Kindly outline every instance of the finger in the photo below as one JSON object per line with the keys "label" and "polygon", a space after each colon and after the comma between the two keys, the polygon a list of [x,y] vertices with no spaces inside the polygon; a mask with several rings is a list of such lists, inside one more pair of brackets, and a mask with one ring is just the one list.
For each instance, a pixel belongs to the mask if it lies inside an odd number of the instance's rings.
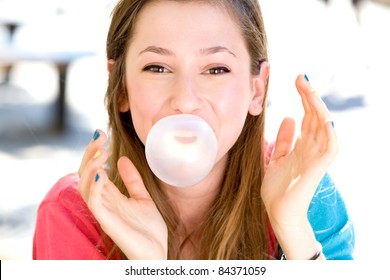
{"label": "finger", "polygon": [[305,171],[305,175],[300,178],[305,178],[312,181],[314,177],[318,183],[314,185],[318,185],[319,182],[324,175],[328,168],[334,160],[338,152],[338,145],[336,132],[335,132],[332,121],[329,121],[324,124],[326,136],[326,141],[324,147],[318,155],[319,156],[315,158],[316,160],[315,164],[310,164]]}
{"label": "finger", "polygon": [[330,164],[334,159],[338,153],[338,149],[339,151],[337,136],[334,127],[333,121],[327,121],[325,125],[326,134],[328,141],[327,140],[326,152],[324,153],[324,157],[326,161]]}
{"label": "finger", "polygon": [[87,202],[88,206],[93,213],[94,213],[96,217],[100,216],[95,214],[100,212],[97,212],[102,208],[103,200],[103,189],[107,179],[107,177],[103,169],[96,173],[93,183],[91,185],[88,196],[89,198]]}
{"label": "finger", "polygon": [[308,79],[306,75],[299,75],[296,80],[295,84],[298,91],[301,97],[302,102],[305,113],[309,114],[310,115],[312,110],[311,109],[310,105],[307,99],[306,92],[310,91],[311,89]]}
{"label": "finger", "polygon": [[116,187],[109,179],[105,171],[101,168],[96,175],[96,178],[90,190],[88,205],[89,208],[98,222],[103,231],[115,240],[116,244],[121,247],[121,244],[126,244],[126,238],[128,242],[128,235],[124,236],[118,233],[127,225],[123,223],[120,212],[117,208],[122,208],[118,205],[121,204],[121,199],[125,198]]}
{"label": "finger", "polygon": [[121,177],[129,193],[130,197],[137,199],[151,199],[150,195],[146,188],[138,171],[132,162],[126,157],[121,157],[118,161],[118,170]]}
{"label": "finger", "polygon": [[121,199],[127,199],[119,190],[110,180],[105,170],[103,169],[99,169],[95,176],[94,181],[90,190],[89,197],[90,195],[90,203],[94,205],[94,207],[100,206],[105,208],[111,211],[115,208],[120,204]]}
{"label": "finger", "polygon": [[294,138],[295,130],[295,123],[293,119],[289,118],[285,118],[282,122],[278,132],[275,144],[275,148],[273,154],[270,161],[279,159],[281,157],[285,156],[291,151]]}
{"label": "finger", "polygon": [[312,120],[312,109],[307,99],[307,95],[305,93],[305,89],[307,92],[307,89],[303,88],[301,84],[305,81],[306,83],[306,79],[303,77],[308,77],[305,75],[306,76],[299,75],[296,80],[296,87],[300,95],[302,104],[304,109],[304,114],[301,125],[301,130],[303,135],[304,135],[311,132],[312,130],[313,124],[311,118]]}
{"label": "finger", "polygon": [[302,98],[306,102],[309,107],[308,111],[310,111],[310,113],[305,112],[305,114],[302,123],[302,141],[306,147],[310,147],[312,151],[316,152],[320,152],[321,154],[326,153],[327,147],[328,138],[325,129],[325,125],[330,119],[330,114],[325,104],[321,99],[319,95],[311,85],[306,77],[307,76],[299,75],[296,81],[296,85],[299,92]]}
{"label": "finger", "polygon": [[[309,137],[305,137],[305,146],[320,151],[321,156],[326,163],[324,166],[328,166],[334,159],[338,151],[338,146],[336,134],[331,119],[331,115],[325,104],[317,92],[311,85],[309,81],[305,79],[305,76],[301,75],[297,77],[296,86],[303,99],[305,99],[310,109],[310,114],[304,117],[306,124],[306,132],[310,132],[304,136],[311,136]],[[302,135],[304,132],[302,129]]]}
{"label": "finger", "polygon": [[102,148],[106,142],[107,138],[106,134],[102,131],[100,130],[96,130],[93,135],[92,139],[88,145],[82,159],[79,169],[78,173],[79,177],[81,177],[85,167],[90,160],[95,157],[98,156],[99,152]]}
{"label": "finger", "polygon": [[98,157],[91,158],[87,164],[85,166],[78,185],[78,189],[80,193],[84,200],[85,201],[87,202],[89,198],[90,189],[94,182],[97,173],[99,169],[101,169],[104,164],[108,158],[108,154],[104,149],[100,149],[100,153]]}
{"label": "finger", "polygon": [[322,127],[327,121],[331,120],[330,114],[325,104],[318,93],[311,85],[309,81],[305,79],[305,76],[299,75],[296,81],[296,86],[298,90],[301,95],[302,99],[304,99],[307,104],[311,116],[317,118],[310,121],[318,121],[318,124]]}

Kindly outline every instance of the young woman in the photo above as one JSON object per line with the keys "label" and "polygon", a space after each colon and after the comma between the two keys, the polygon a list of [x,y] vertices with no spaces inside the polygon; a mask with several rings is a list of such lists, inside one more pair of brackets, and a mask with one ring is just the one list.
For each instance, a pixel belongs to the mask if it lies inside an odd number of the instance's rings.
{"label": "young woman", "polygon": [[[297,76],[296,84],[305,111],[300,136],[294,141],[294,120],[287,118],[282,122],[276,141],[270,146],[264,138],[264,129],[269,71],[266,36],[258,0],[193,0],[183,1],[161,0],[121,0],[114,10],[107,40],[107,51],[109,78],[106,100],[109,117],[110,151],[103,149],[108,137],[103,131],[97,130],[87,148],[77,174],[65,176],[50,191],[39,208],[34,243],[33,259],[321,259],[351,259],[354,245],[354,233],[343,201],[326,171],[336,156],[338,148],[336,137],[329,112],[304,75]],[[209,124],[216,136],[218,149],[215,164],[209,174],[197,184],[186,188],[176,188],[157,178],[150,169],[145,154],[145,145],[148,134],[154,124],[165,116],[188,114],[200,117]]]}

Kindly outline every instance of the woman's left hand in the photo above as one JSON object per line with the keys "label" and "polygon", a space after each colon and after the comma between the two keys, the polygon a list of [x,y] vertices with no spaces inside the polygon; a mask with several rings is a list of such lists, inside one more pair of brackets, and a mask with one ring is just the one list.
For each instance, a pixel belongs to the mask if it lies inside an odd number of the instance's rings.
{"label": "woman's left hand", "polygon": [[273,154],[267,167],[261,190],[262,198],[275,233],[286,232],[307,226],[308,222],[307,215],[308,208],[319,183],[338,152],[337,140],[330,114],[322,100],[302,74],[296,79],[296,86],[301,98],[304,110],[304,115],[301,128],[301,132],[294,144],[295,122],[289,118],[284,119],[278,133]]}

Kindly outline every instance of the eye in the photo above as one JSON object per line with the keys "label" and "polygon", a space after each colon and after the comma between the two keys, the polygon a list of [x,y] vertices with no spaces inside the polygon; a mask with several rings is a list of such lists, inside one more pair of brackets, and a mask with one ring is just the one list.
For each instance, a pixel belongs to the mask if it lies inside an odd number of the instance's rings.
{"label": "eye", "polygon": [[144,66],[143,71],[147,71],[157,73],[169,73],[170,71],[166,68],[162,66],[158,65],[149,65],[145,67]]}
{"label": "eye", "polygon": [[205,74],[216,75],[223,74],[231,72],[227,67],[219,66],[221,67],[216,67],[209,69],[205,71]]}

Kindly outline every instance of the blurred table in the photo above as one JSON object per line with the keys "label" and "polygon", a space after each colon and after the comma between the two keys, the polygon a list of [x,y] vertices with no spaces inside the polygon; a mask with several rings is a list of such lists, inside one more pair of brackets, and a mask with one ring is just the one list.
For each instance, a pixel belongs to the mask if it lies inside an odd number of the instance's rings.
{"label": "blurred table", "polygon": [[47,51],[39,51],[35,50],[31,51],[19,49],[13,45],[13,37],[16,30],[21,26],[20,22],[4,20],[0,20],[0,24],[7,28],[9,37],[7,46],[0,46],[0,67],[5,68],[5,83],[9,82],[10,78],[10,72],[14,64],[24,61],[41,61],[54,64],[58,73],[58,95],[56,101],[56,114],[55,118],[54,129],[61,131],[65,129],[66,121],[66,98],[67,72],[71,63],[78,59],[88,56],[96,55],[93,51],[77,50],[66,51],[62,50],[57,51],[53,50]]}
{"label": "blurred table", "polygon": [[[0,25],[3,25],[7,31],[8,32],[8,36],[7,41],[8,41],[8,45],[11,45],[13,41],[13,39],[15,32],[17,29],[21,24],[19,21],[17,21],[6,19],[1,19],[0,21]],[[12,69],[12,64],[8,65],[3,66],[3,67],[5,71],[4,83],[8,83],[10,78],[10,73]],[[1,64],[1,59],[0,62]]]}

